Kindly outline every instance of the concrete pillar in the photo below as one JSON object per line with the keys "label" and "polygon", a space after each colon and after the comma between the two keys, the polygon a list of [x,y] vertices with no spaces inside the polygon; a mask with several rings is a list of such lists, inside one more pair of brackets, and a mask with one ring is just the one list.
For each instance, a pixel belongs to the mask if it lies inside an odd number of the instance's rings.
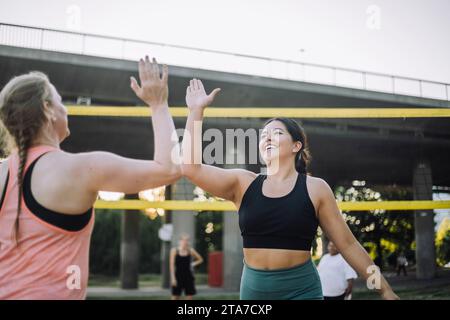
{"label": "concrete pillar", "polygon": [[[139,232],[140,212],[135,210],[126,210],[122,216],[121,235],[121,264],[120,273],[121,289],[138,289],[139,263]],[[130,195],[125,197],[128,199],[137,199],[139,195]]]}
{"label": "concrete pillar", "polygon": [[[171,241],[165,241],[161,240],[161,282],[162,280],[161,287],[164,288],[170,288],[170,274],[169,270],[170,257]],[[172,210],[165,210],[165,213],[163,217],[163,224],[172,224]],[[165,200],[172,200],[172,186],[170,185],[166,186],[165,193]]]}
{"label": "concrete pillar", "polygon": [[[435,234],[434,227],[435,227],[433,210],[415,210],[415,222],[416,262],[416,277],[419,279],[430,279],[434,278],[436,270],[435,243]],[[413,184],[414,200],[432,200],[432,174],[429,162],[425,161],[419,161],[415,166],[413,176]]]}
{"label": "concrete pillar", "polygon": [[[243,243],[239,225],[239,217],[237,211],[227,211],[223,213],[223,288],[232,291],[239,291],[240,287],[240,282],[242,274],[243,264]],[[246,169],[246,164],[233,164],[233,158],[235,162],[238,159],[233,157],[239,155],[246,155],[244,145],[237,145],[235,149],[227,149],[227,156],[228,158],[227,163],[223,168],[241,168]]]}
{"label": "concrete pillar", "polygon": [[[191,246],[195,248],[195,217],[193,211],[173,211],[172,215],[173,233],[171,247],[177,247],[179,238],[180,238],[181,234],[186,233],[190,236],[190,240]],[[189,181],[186,178],[182,178],[175,183],[172,188],[172,200],[193,200],[194,196],[193,192],[195,186]]]}
{"label": "concrete pillar", "polygon": [[223,212],[223,276],[224,278],[223,287],[228,290],[235,291],[239,291],[243,264],[243,252],[242,239],[239,226],[239,219],[238,214],[235,210],[230,212]]}
{"label": "concrete pillar", "polygon": [[161,241],[161,282],[162,280],[161,287],[164,288],[170,288],[170,265],[169,267],[170,260],[170,256],[171,242],[167,241]]}

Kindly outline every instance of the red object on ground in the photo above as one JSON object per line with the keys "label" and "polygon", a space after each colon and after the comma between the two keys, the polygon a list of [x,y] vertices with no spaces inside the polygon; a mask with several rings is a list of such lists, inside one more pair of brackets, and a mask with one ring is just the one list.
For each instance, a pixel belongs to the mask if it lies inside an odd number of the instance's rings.
{"label": "red object on ground", "polygon": [[208,285],[212,287],[221,287],[223,284],[223,252],[219,251],[214,251],[216,252],[210,252],[208,256]]}

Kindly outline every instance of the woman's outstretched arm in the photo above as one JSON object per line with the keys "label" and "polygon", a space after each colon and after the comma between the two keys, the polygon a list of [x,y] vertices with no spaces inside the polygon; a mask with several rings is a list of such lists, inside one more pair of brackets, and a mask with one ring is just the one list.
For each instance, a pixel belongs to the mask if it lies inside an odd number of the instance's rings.
{"label": "woman's outstretched arm", "polygon": [[[338,207],[333,192],[327,183],[323,180],[319,178],[320,187],[318,188],[320,196],[320,201],[318,209],[318,216],[320,225],[327,236],[336,246],[344,258],[357,273],[366,280],[370,277],[375,277],[373,284],[383,299],[398,299],[398,296],[394,293],[386,280],[369,256],[366,251],[359,243],[354,236],[344,220]],[[377,289],[377,283],[379,286]]]}
{"label": "woman's outstretched arm", "polygon": [[224,169],[209,165],[202,164],[202,128],[204,111],[207,106],[211,104],[220,89],[215,89],[207,96],[201,80],[193,79],[187,89],[186,96],[186,102],[189,110],[182,145],[182,173],[197,186],[214,195],[232,201],[238,205],[242,196],[242,185],[252,180],[256,177],[255,173],[242,169]]}
{"label": "woman's outstretched arm", "polygon": [[139,71],[140,85],[135,78],[131,77],[131,87],[140,99],[150,106],[152,113],[152,121],[154,136],[154,161],[138,160],[126,158],[107,152],[93,152],[76,155],[80,169],[80,173],[87,181],[90,190],[96,192],[100,190],[107,191],[114,191],[128,193],[135,193],[143,190],[173,183],[181,176],[178,140],[175,133],[175,126],[168,107],[168,67],[163,65],[162,76],[155,58],[152,63],[147,57],[139,61]]}

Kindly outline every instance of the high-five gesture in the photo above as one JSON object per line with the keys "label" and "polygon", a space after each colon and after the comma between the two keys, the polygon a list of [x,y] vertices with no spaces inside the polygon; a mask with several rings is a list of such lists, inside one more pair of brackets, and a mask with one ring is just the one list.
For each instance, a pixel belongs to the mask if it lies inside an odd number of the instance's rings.
{"label": "high-five gesture", "polygon": [[163,65],[162,76],[160,76],[160,69],[155,58],[154,57],[151,63],[147,55],[144,60],[140,58],[139,65],[139,70],[140,86],[134,77],[130,77],[131,87],[137,96],[143,101],[151,107],[166,106],[168,105],[168,69],[167,65]]}
{"label": "high-five gesture", "polygon": [[212,91],[208,96],[206,93],[204,87],[201,80],[195,79],[190,80],[190,84],[187,88],[186,95],[186,102],[189,110],[193,111],[197,111],[197,110],[201,111],[212,103],[214,99],[217,94],[221,89],[217,88]]}

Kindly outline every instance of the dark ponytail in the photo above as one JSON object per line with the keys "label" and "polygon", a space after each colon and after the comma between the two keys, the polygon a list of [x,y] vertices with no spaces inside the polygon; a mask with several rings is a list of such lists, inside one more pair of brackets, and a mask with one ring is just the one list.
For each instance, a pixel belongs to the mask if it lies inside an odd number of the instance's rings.
{"label": "dark ponytail", "polygon": [[309,150],[309,146],[307,142],[307,138],[303,127],[299,125],[296,121],[290,118],[281,117],[277,117],[268,120],[264,126],[265,126],[274,121],[279,121],[283,123],[294,141],[300,141],[302,144],[300,151],[296,153],[295,160],[295,167],[298,173],[307,174],[308,172],[308,167],[312,159],[312,156]]}
{"label": "dark ponytail", "polygon": [[302,148],[301,151],[298,152],[296,156],[296,160],[295,165],[297,172],[305,174],[307,174],[307,172],[308,166],[311,161],[311,155],[308,149],[306,149]]}

